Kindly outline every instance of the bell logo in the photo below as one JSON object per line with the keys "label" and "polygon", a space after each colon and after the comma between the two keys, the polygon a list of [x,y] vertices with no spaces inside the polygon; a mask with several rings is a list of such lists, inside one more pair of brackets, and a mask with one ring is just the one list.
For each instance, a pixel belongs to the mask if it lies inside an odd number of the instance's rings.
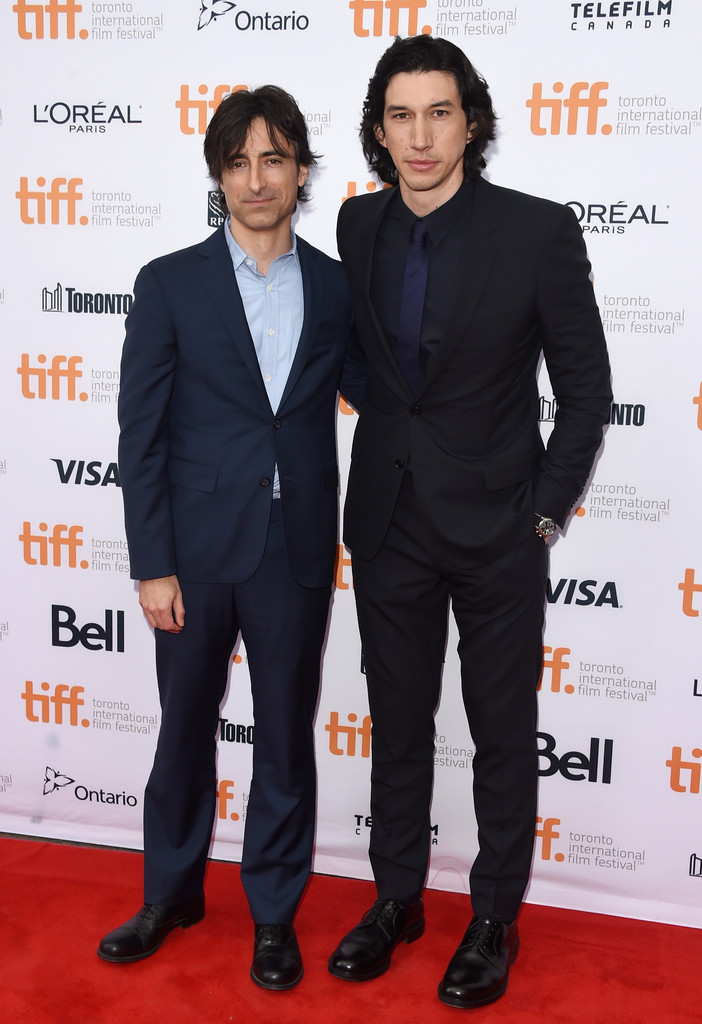
{"label": "bell logo", "polygon": [[702,382],[700,382],[700,389],[698,393],[692,400],[693,404],[697,406],[697,417],[696,417],[698,429],[702,430]]}
{"label": "bell logo", "polygon": [[[536,817],[537,827],[535,831],[536,838],[541,840],[541,859],[547,861],[551,860],[553,845],[553,840],[560,838],[560,833],[556,830],[555,826],[560,825],[561,820],[557,818],[546,818]],[[554,854],[553,859],[558,862],[562,862],[565,858],[564,853],[558,852]]]}
{"label": "bell logo", "polygon": [[[551,679],[550,692],[557,693],[561,691],[561,684],[562,672],[570,667],[570,663],[565,660],[565,656],[571,653],[570,649],[565,647],[553,648],[544,645],[543,650],[544,656],[542,664],[542,671],[537,688],[541,690],[544,679],[544,674],[547,669],[551,669]],[[572,694],[575,687],[571,684],[566,684],[563,689],[565,693]],[[553,655],[549,659],[545,656],[549,654]]]}
{"label": "bell logo", "polygon": [[[189,85],[182,84],[180,90],[180,98],[175,102],[175,106],[180,112],[180,119],[179,123],[181,133],[188,135],[199,134],[204,136],[210,118],[215,112],[226,95],[241,91],[248,91],[248,87],[242,84],[236,85],[220,84],[215,87],[211,99],[191,99]],[[197,89],[201,97],[207,97],[210,88],[205,84],[200,84]],[[195,126],[191,125],[190,114],[195,113]]]}
{"label": "bell logo", "polygon": [[[586,134],[591,135],[597,134],[599,111],[607,106],[607,100],[601,95],[609,86],[608,82],[597,82],[590,84],[582,81],[573,83],[567,99],[553,98],[543,98],[543,83],[533,83],[532,97],[525,104],[531,111],[530,127],[532,134],[539,136],[561,134],[563,108],[567,110],[566,132],[569,136],[577,134],[581,126],[580,111],[586,111]],[[542,113],[546,110],[550,110],[550,123],[548,128],[542,125]],[[561,94],[564,89],[564,82],[555,82],[552,86],[554,93]],[[600,127],[601,134],[608,135],[612,133],[612,125],[607,123]]]}
{"label": "bell logo", "polygon": [[[77,207],[78,201],[83,199],[83,193],[77,190],[84,183],[82,178],[67,179],[62,177],[53,178],[48,190],[46,177],[36,178],[36,190],[30,190],[28,177],[22,176],[20,180],[19,190],[15,193],[20,205],[20,218],[23,224],[46,224],[47,205],[48,206],[51,225],[63,224],[76,225]],[[77,222],[82,226],[89,224],[89,218],[82,214]],[[61,218],[65,213],[65,221]]]}
{"label": "bell logo", "polygon": [[[59,355],[53,356],[50,367],[46,369],[47,355],[38,354],[36,361],[37,365],[31,365],[29,353],[22,353],[20,366],[16,369],[21,379],[21,390],[23,398],[44,400],[48,397],[52,400],[59,400],[64,397],[69,401],[75,401],[76,397],[83,402],[88,401],[88,394],[82,391],[76,396],[76,381],[84,375],[79,368],[83,357]],[[50,383],[50,394],[47,395],[47,378]],[[65,381],[65,390],[61,385]]]}
{"label": "bell logo", "polygon": [[224,820],[228,819],[234,821],[239,821],[240,815],[236,812],[229,813],[228,806],[230,801],[234,799],[234,780],[218,780],[216,791],[217,811],[219,819]]}
{"label": "bell logo", "polygon": [[[124,611],[118,609],[115,616],[112,609],[105,609],[104,625],[90,622],[80,627],[76,626],[76,613],[71,606],[51,605],[51,624],[52,646],[61,647],[74,647],[80,644],[89,651],[124,652]],[[116,617],[116,627],[114,622]]]}
{"label": "bell logo", "polygon": [[[432,30],[431,26],[425,25],[418,31],[418,15],[427,5],[427,0],[377,0],[349,0],[349,9],[354,13],[353,28],[355,35],[366,38],[371,34],[376,37],[385,34],[393,36],[404,35],[430,34]],[[400,28],[400,11],[407,11],[406,24],[405,28]],[[384,30],[384,11],[389,11],[389,16]],[[372,26],[370,31],[367,26],[369,20]],[[365,14],[370,14],[372,18],[366,19]]]}
{"label": "bell logo", "polygon": [[[361,726],[357,727],[353,724],[357,721],[357,716],[354,712],[348,715],[349,725],[340,725],[338,712],[332,710],[329,722],[324,728],[329,734],[329,748],[331,753],[338,756],[345,755],[351,757],[356,756],[356,739],[357,735],[361,737],[361,745],[360,749],[361,757],[366,758],[370,757],[371,749],[372,724],[370,714],[364,717]],[[342,736],[346,737],[345,749],[339,744]]]}
{"label": "bell logo", "polygon": [[[700,793],[702,774],[702,765],[699,760],[689,761],[682,759],[682,748],[675,745],[672,749],[671,758],[665,762],[670,769],[670,788],[675,792],[696,794]],[[692,748],[691,753],[692,758],[702,759],[702,748]],[[682,775],[683,771],[689,772],[689,788],[684,785]]]}
{"label": "bell logo", "polygon": [[[33,533],[31,523],[23,521],[23,532],[18,536],[23,546],[23,559],[27,565],[49,565],[49,545],[52,550],[51,564],[55,567],[67,566],[72,569],[79,565],[81,569],[86,569],[90,566],[88,560],[77,561],[77,551],[83,544],[81,537],[83,527],[78,525],[56,524],[48,536],[49,527],[47,523],[41,522],[38,527],[39,533]],[[64,557],[64,547],[66,549],[67,561]]]}
{"label": "bell logo", "polygon": [[691,617],[699,617],[699,610],[693,607],[693,598],[695,593],[702,592],[702,584],[695,583],[695,572],[694,568],[686,568],[683,581],[678,584],[678,589],[683,593],[682,606],[682,610],[685,615]]}
{"label": "bell logo", "polygon": [[[25,712],[27,720],[31,722],[49,724],[89,727],[91,722],[87,719],[78,720],[78,709],[86,703],[80,695],[84,693],[84,687],[61,684],[56,685],[52,694],[50,684],[45,681],[40,684],[41,693],[35,693],[32,680],[26,680],[25,689],[21,696],[25,703]],[[64,712],[66,708],[68,713],[68,723],[64,719]]]}
{"label": "bell logo", "polygon": [[560,757],[555,753],[556,741],[552,735],[540,731],[537,735],[543,745],[539,745],[538,750],[539,761],[546,760],[546,767],[539,767],[539,775],[543,777],[553,776],[557,773],[569,781],[587,781],[596,783],[600,781],[604,784],[611,784],[613,750],[614,744],[612,739],[605,739],[600,765],[600,739],[593,737],[590,741],[589,754],[576,751],[568,751]]}
{"label": "bell logo", "polygon": [[[49,39],[63,38],[76,39],[76,15],[82,12],[83,6],[71,0],[51,0],[47,3],[29,3],[25,0],[17,0],[11,9],[17,14],[17,29],[19,37],[26,40],[33,39],[44,39],[47,23]],[[86,40],[89,36],[87,29],[80,29],[77,34],[79,39]]]}

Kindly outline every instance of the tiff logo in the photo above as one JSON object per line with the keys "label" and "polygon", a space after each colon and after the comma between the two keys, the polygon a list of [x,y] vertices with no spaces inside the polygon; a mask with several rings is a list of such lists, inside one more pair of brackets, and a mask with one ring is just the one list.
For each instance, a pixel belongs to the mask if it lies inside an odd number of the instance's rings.
{"label": "tiff logo", "polygon": [[[570,663],[565,660],[565,656],[571,653],[570,648],[561,647],[555,648],[544,646],[543,651],[544,656],[542,664],[542,671],[537,688],[541,690],[544,680],[544,675],[547,669],[551,671],[550,692],[557,693],[561,692],[561,681],[563,671],[570,667]],[[563,688],[564,692],[570,694],[574,693],[574,686],[571,684],[566,684]],[[551,654],[550,660],[545,656]]]}
{"label": "tiff logo", "polygon": [[[525,104],[531,111],[530,127],[532,134],[539,136],[561,134],[563,109],[567,110],[566,133],[570,136],[578,133],[581,123],[580,112],[586,111],[586,134],[593,135],[597,133],[600,110],[607,106],[607,100],[601,95],[609,86],[609,82],[597,82],[590,84],[582,81],[573,83],[567,99],[553,98],[544,98],[542,82],[533,83],[532,97]],[[555,94],[561,94],[564,89],[564,82],[555,82],[552,87]],[[550,111],[549,128],[542,125],[542,115],[543,111]],[[608,135],[612,132],[612,125],[605,123],[600,128],[601,134]]]}
{"label": "tiff logo", "polygon": [[[179,125],[181,133],[188,135],[199,134],[204,136],[210,118],[217,109],[224,98],[231,93],[242,91],[248,91],[248,87],[243,84],[234,85],[220,84],[215,87],[211,99],[203,98],[208,96],[209,86],[205,84],[198,85],[198,92],[203,99],[191,98],[189,85],[181,83],[179,99],[174,103],[180,114]],[[195,127],[191,122],[190,114],[195,114]]]}
{"label": "tiff logo", "polygon": [[[356,756],[357,748],[356,744],[357,736],[361,739],[360,751],[361,757],[368,758],[371,752],[372,723],[370,714],[364,717],[360,726],[356,726],[357,716],[354,712],[347,715],[349,725],[340,725],[338,712],[331,711],[329,723],[325,725],[325,729],[329,734],[329,748],[331,753],[338,756],[345,755],[351,757]],[[345,736],[345,742],[340,738]]]}
{"label": "tiff logo", "polygon": [[230,802],[234,799],[234,780],[219,780],[217,784],[216,793],[217,811],[219,819],[224,820],[228,818],[233,821],[239,820],[240,815],[236,812],[229,813],[228,806]]}
{"label": "tiff logo", "polygon": [[702,382],[700,382],[700,387],[699,392],[692,400],[693,404],[697,406],[697,415],[696,420],[698,429],[702,430]]}
{"label": "tiff logo", "polygon": [[[25,689],[21,696],[25,703],[25,712],[27,720],[34,723],[38,723],[89,727],[90,723],[88,719],[82,719],[79,723],[78,710],[86,703],[80,695],[84,693],[84,687],[61,684],[56,685],[52,694],[49,682],[41,682],[40,687],[41,693],[35,693],[32,680],[26,680]],[[68,714],[68,721],[64,721],[64,712],[67,708]]]}
{"label": "tiff logo", "polygon": [[[51,367],[45,368],[47,357],[44,353],[37,356],[37,365],[31,365],[29,353],[22,353],[20,366],[16,369],[21,379],[21,393],[24,398],[43,400],[47,398],[47,379],[50,383],[50,399],[58,400],[64,397],[69,401],[75,401],[77,396],[80,401],[87,401],[89,395],[83,391],[76,395],[76,381],[84,375],[79,368],[83,357],[75,356],[56,355],[52,357]],[[65,381],[65,390],[61,385]]]}
{"label": "tiff logo", "polygon": [[335,567],[335,587],[339,590],[347,590],[353,587],[351,573],[349,570],[349,582],[345,582],[344,573],[345,569],[351,569],[352,562],[350,557],[346,557],[343,544],[337,544],[337,555]]}
{"label": "tiff logo", "polygon": [[693,607],[693,598],[696,593],[702,592],[702,584],[695,582],[695,569],[687,567],[685,570],[683,581],[678,584],[678,589],[683,593],[682,604],[682,610],[685,615],[691,617],[699,617],[699,610]]}
{"label": "tiff logo", "polygon": [[[77,190],[83,183],[83,179],[78,177],[69,179],[62,177],[53,178],[50,186],[46,189],[47,179],[39,176],[36,180],[36,189],[30,190],[28,177],[21,176],[19,188],[15,195],[20,205],[20,218],[23,224],[46,224],[47,206],[49,211],[50,223],[54,226],[64,222],[70,225],[76,225],[77,207],[78,201],[83,199],[83,193]],[[89,218],[85,215],[81,215],[77,222],[82,226],[89,224]],[[65,222],[61,217],[65,213]]]}
{"label": "tiff logo", "polygon": [[[84,527],[78,525],[56,524],[50,534],[48,524],[44,522],[38,524],[39,533],[33,533],[31,523],[24,520],[23,530],[18,539],[23,543],[23,558],[26,564],[47,566],[49,562],[49,546],[52,551],[51,564],[56,568],[67,564],[70,569],[78,566],[77,556],[78,549],[84,545],[81,536]],[[89,565],[88,560],[80,560],[80,569],[87,569]],[[67,563],[62,556],[66,548]]]}
{"label": "tiff logo", "polygon": [[[343,196],[341,200],[342,204],[348,198],[355,197],[357,194],[358,183],[354,181],[348,181],[346,195]],[[378,188],[378,183],[375,181],[369,181],[365,187],[367,192],[372,193]],[[394,187],[387,183],[382,185],[383,190]]]}
{"label": "tiff logo", "polygon": [[[418,31],[418,15],[427,5],[427,0],[349,0],[349,9],[354,13],[353,30],[358,37],[368,37],[371,33],[367,26],[366,14],[372,14],[372,35],[381,36],[384,32],[384,11],[390,12],[385,28],[385,34],[393,36],[404,34],[411,36],[430,33],[432,27],[424,26]],[[405,27],[400,28],[400,11],[407,11]]]}
{"label": "tiff logo", "polygon": [[[536,817],[537,827],[535,831],[536,838],[541,840],[541,859],[547,861],[551,859],[553,848],[553,840],[560,838],[560,833],[556,830],[556,826],[561,824],[561,820],[557,818],[546,818]],[[554,854],[553,859],[558,862],[562,862],[566,858],[563,853],[558,852]]]}
{"label": "tiff logo", "polygon": [[[671,758],[664,763],[671,769],[670,778],[670,788],[676,792],[696,794],[700,794],[700,785],[702,777],[702,765],[697,761],[687,761],[682,759],[682,748],[676,745],[672,749]],[[691,753],[692,758],[702,759],[702,748],[692,748]],[[682,775],[683,771],[689,772],[689,789],[684,784]]]}
{"label": "tiff logo", "polygon": [[[17,29],[19,37],[26,40],[45,38],[45,26],[48,21],[49,39],[76,39],[76,15],[82,13],[83,7],[74,0],[51,0],[47,3],[29,3],[25,0],[16,0],[11,9],[17,14]],[[81,39],[87,39],[90,33],[85,29],[80,29],[77,36]],[[63,36],[60,31],[63,26]]]}

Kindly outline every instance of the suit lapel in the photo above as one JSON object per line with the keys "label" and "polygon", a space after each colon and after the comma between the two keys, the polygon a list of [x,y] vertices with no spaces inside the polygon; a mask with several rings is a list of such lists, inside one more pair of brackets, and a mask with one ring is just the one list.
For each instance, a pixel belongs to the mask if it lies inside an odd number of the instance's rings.
{"label": "suit lapel", "polygon": [[386,336],[371,299],[371,290],[376,238],[389,203],[395,193],[395,188],[383,190],[372,205],[372,216],[365,224],[360,226],[358,237],[358,253],[368,253],[369,257],[363,265],[363,292],[366,296],[369,317],[380,349],[399,386],[406,394],[410,394],[408,386]]}
{"label": "suit lapel", "polygon": [[427,370],[421,386],[421,393],[425,392],[440,372],[467,331],[490,274],[499,247],[502,231],[492,186],[482,179],[477,179],[473,210],[461,254],[457,280],[458,284],[440,344],[428,363]]}
{"label": "suit lapel", "polygon": [[303,285],[303,323],[295,355],[281,399],[279,409],[283,406],[299,378],[308,360],[319,324],[321,306],[319,293],[320,283],[318,279],[316,255],[314,249],[298,236],[297,241],[297,250],[300,263]]}
{"label": "suit lapel", "polygon": [[243,360],[259,385],[263,397],[269,402],[262,376],[240,293],[238,287],[230,253],[223,233],[226,228],[226,224],[197,247],[197,252],[201,258],[199,270],[200,279],[222,323]]}

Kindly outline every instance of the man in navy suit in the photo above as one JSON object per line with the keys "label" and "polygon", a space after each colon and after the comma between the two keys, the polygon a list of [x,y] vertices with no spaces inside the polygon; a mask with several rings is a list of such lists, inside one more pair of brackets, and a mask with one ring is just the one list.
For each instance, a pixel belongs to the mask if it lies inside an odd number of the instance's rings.
{"label": "man in navy suit", "polygon": [[[475,747],[472,784],[480,848],[469,875],[473,917],[439,986],[439,999],[460,1009],[484,1005],[502,996],[519,943],[516,919],[529,876],[535,829],[537,780],[536,693],[540,672],[548,537],[562,526],[586,482],[610,411],[609,366],[581,231],[569,208],[496,186],[482,179],[483,152],[494,135],[495,118],[487,86],[460,49],[445,39],[420,36],[395,42],[380,59],[364,104],[361,134],[369,165],[392,188],[346,201],[339,216],[339,251],[350,276],[356,329],[369,368],[366,400],[354,435],[343,538],[350,548],[373,727],[370,856],[379,899],[330,957],[333,975],[353,981],[373,980],[387,970],[395,946],[419,938],[425,928],[422,892],[429,859],[435,711],[439,698],[450,600],[458,629],[462,696]],[[559,408],[546,450],[540,436],[537,370],[543,356]]]}
{"label": "man in navy suit", "polygon": [[[132,577],[139,580],[140,603],[154,632],[162,719],[157,748],[144,799],[144,905],[134,917],[101,940],[98,955],[112,962],[133,962],[155,953],[170,930],[195,924],[204,916],[203,880],[215,809],[215,731],[234,645],[240,632],[248,655],[254,714],[253,772],[247,809],[241,875],[255,927],[251,979],[264,988],[282,990],[296,986],[304,971],[292,921],[311,867],[316,794],[313,725],[336,549],[338,484],[335,436],[336,396],[344,368],[351,315],[347,280],[341,265],[295,236],[291,222],[313,164],[304,118],[292,97],[274,85],[230,95],[215,112],[205,137],[205,158],[229,219],[203,243],[155,260],[139,272],[127,325],[121,373],[119,458]],[[360,405],[361,379],[347,371],[347,398]]]}

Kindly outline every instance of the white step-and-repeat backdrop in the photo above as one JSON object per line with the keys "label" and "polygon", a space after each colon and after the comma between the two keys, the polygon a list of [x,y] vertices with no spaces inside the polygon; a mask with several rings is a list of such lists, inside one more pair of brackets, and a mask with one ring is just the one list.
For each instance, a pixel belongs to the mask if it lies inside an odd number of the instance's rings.
{"label": "white step-and-repeat backdrop", "polygon": [[[610,346],[615,398],[603,453],[565,535],[553,545],[540,703],[541,787],[531,902],[700,926],[702,922],[702,549],[700,541],[702,410],[698,257],[702,90],[698,74],[702,8],[695,0],[588,2],[557,0],[298,0],[130,0],[7,1],[0,15],[3,264],[0,279],[0,518],[0,829],[11,833],[140,848],[142,796],[160,722],[151,641],[129,574],[116,461],[118,370],[124,323],[136,271],[151,258],[202,239],[219,222],[201,154],[204,130],[224,93],[273,82],[297,97],[321,160],[313,181],[314,200],[296,222],[298,233],[332,254],[337,209],[346,196],[374,189],[357,142],[357,124],[368,77],[393,36],[432,31],[460,45],[488,80],[500,119],[499,139],[489,152],[489,179],[571,205],[583,226]],[[340,547],[317,730],[320,789],[316,865],[319,871],[367,877],[370,726],[347,553]],[[463,892],[476,844],[470,789],[472,744],[459,697],[458,666],[452,633],[437,724],[431,886]],[[220,719],[215,857],[238,860],[245,820],[253,732],[245,650],[238,649]],[[344,478],[355,414],[342,404],[337,425]],[[553,398],[545,376],[541,386],[544,434],[553,416]]]}

